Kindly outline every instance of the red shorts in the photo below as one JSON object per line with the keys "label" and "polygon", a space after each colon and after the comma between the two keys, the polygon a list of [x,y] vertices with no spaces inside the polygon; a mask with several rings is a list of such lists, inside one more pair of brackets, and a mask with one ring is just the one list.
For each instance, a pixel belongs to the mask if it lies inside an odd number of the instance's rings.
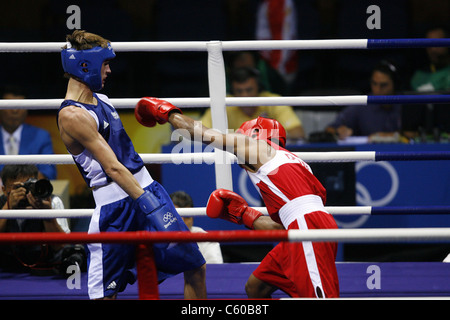
{"label": "red shorts", "polygon": [[[337,243],[331,242],[315,242],[305,241],[303,242],[281,242],[267,254],[253,274],[256,278],[280,289],[292,297],[308,297],[310,298],[321,297],[329,298],[334,297],[339,297],[339,282],[335,262],[337,250]],[[318,211],[307,214],[302,217],[295,220],[290,224],[288,229],[338,229],[337,225],[331,214]]]}

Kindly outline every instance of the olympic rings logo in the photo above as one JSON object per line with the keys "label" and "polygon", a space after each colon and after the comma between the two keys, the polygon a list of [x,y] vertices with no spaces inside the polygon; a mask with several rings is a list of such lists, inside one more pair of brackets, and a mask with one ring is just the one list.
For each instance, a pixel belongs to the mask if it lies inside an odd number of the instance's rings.
{"label": "olympic rings logo", "polygon": [[384,162],[372,163],[366,162],[364,163],[360,162],[355,164],[356,174],[362,169],[370,165],[374,165],[378,166],[382,168],[389,174],[391,182],[391,186],[389,190],[384,197],[376,200],[372,198],[369,191],[364,185],[359,182],[356,183],[356,189],[357,193],[356,197],[357,203],[361,205],[374,206],[384,206],[388,204],[393,200],[397,193],[399,188],[399,178],[397,173],[394,167],[388,162]]}
{"label": "olympic rings logo", "polygon": [[250,206],[258,206],[262,205],[260,199],[256,198],[253,196],[248,188],[247,183],[249,177],[245,170],[241,170],[238,181],[239,190],[244,199],[245,199]]}
{"label": "olympic rings logo", "polygon": [[173,214],[170,212],[166,212],[168,213],[164,214],[163,219],[164,222],[166,223],[172,220],[173,220]]}
{"label": "olympic rings logo", "polygon": [[[370,192],[368,188],[360,182],[356,181],[356,201],[358,205],[373,206],[386,206],[394,199],[398,192],[399,188],[399,179],[398,174],[395,168],[388,162],[359,162],[355,164],[355,169],[357,174],[364,168],[368,166],[377,166],[383,169],[388,173],[390,181],[391,181],[389,190],[387,192],[384,196],[378,199],[373,199]],[[341,227],[348,228],[357,228],[363,225],[370,217],[369,215],[362,215],[355,220],[350,222],[345,222],[336,220],[337,224]]]}
{"label": "olympic rings logo", "polygon": [[[358,205],[373,206],[386,206],[394,199],[398,192],[400,183],[398,174],[395,168],[388,162],[359,162],[355,164],[356,175],[367,166],[377,166],[388,173],[390,181],[390,186],[385,195],[378,199],[374,199],[371,194],[368,187],[360,182],[356,181],[356,200]],[[238,183],[240,193],[247,201],[252,206],[256,206],[261,205],[260,200],[252,195],[247,185],[248,176],[243,169],[239,176]],[[337,224],[341,227],[348,228],[356,228],[361,226],[369,219],[370,215],[363,215],[354,220],[349,222],[339,221],[336,219]]]}

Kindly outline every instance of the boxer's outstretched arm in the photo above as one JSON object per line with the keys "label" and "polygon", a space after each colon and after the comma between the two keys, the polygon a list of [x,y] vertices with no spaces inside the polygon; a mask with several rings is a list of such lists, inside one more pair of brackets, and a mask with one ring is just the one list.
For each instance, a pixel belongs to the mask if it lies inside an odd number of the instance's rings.
{"label": "boxer's outstretched arm", "polygon": [[202,125],[201,121],[197,121],[183,114],[179,108],[164,100],[151,97],[143,97],[137,104],[135,108],[135,116],[139,123],[148,127],[154,127],[157,123],[162,124],[169,122],[178,130],[178,133],[190,139],[199,141],[234,154],[237,156],[240,165],[251,171],[255,171],[275,156],[275,150],[266,141],[253,139],[240,133],[224,134],[215,129],[211,129]]}
{"label": "boxer's outstretched arm", "polygon": [[188,132],[190,139],[201,139],[201,142],[212,145],[212,146],[232,153],[236,155],[240,163],[251,164],[252,169],[256,170],[273,157],[275,153],[273,148],[266,143],[265,141],[253,139],[245,135],[238,133],[234,133],[224,134],[217,130],[206,127],[202,125],[201,121],[197,121],[183,114],[174,112],[170,114],[168,121],[173,125],[175,129],[184,129],[179,131],[182,136],[185,129]]}

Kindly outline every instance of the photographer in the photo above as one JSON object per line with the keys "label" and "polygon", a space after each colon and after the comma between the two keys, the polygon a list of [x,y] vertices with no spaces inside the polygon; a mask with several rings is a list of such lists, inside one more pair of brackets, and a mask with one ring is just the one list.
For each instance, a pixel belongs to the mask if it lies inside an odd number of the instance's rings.
{"label": "photographer", "polygon": [[[0,206],[2,210],[15,209],[64,209],[63,203],[59,197],[52,195],[53,187],[47,179],[37,180],[39,170],[33,165],[5,165],[1,173],[3,194],[0,198]],[[57,244],[49,245],[45,244],[35,245],[13,245],[0,246],[0,268],[10,271],[29,271],[35,274],[46,275],[58,272],[64,275],[66,267],[76,258],[81,268],[84,263],[84,248],[80,246]],[[42,219],[32,218],[30,219],[0,219],[0,232],[59,232],[70,233],[67,219]]]}

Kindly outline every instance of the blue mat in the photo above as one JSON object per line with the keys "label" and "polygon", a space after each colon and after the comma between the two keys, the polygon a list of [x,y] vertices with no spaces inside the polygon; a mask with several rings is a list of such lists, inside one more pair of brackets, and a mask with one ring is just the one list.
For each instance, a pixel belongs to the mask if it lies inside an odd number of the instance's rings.
{"label": "blue mat", "polygon": [[[420,262],[412,263],[396,262],[392,263],[337,263],[337,268],[340,281],[340,291],[341,297],[441,297],[445,296],[450,297],[450,264],[437,262],[429,263]],[[81,274],[80,288],[68,289],[67,280],[56,276],[34,276],[27,274],[6,273],[2,272],[0,276],[0,300],[38,299],[42,300],[79,299],[88,299],[87,290],[86,273]],[[209,299],[246,299],[244,285],[252,271],[256,268],[258,264],[246,264],[230,263],[226,264],[208,265],[206,282]],[[182,274],[165,281],[159,287],[160,299],[182,299],[184,282]],[[136,284],[127,287],[127,289],[119,295],[119,299],[138,299],[138,289]],[[288,297],[283,292],[278,291],[272,296],[276,298]]]}

